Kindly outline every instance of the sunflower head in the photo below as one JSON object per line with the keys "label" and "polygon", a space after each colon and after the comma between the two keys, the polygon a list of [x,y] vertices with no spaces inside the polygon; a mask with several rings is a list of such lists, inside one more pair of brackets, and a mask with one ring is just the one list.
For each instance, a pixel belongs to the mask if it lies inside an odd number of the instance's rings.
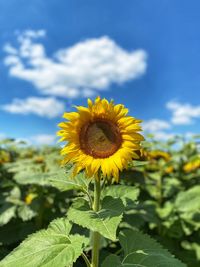
{"label": "sunflower head", "polygon": [[26,195],[25,199],[25,203],[28,205],[30,205],[32,203],[33,199],[35,199],[37,195],[32,193],[28,193],[30,194]]}
{"label": "sunflower head", "polygon": [[183,167],[184,172],[188,173],[196,170],[200,168],[200,159],[196,158],[198,159],[196,159],[185,164]]}
{"label": "sunflower head", "polygon": [[45,163],[44,162],[44,157],[42,156],[36,156],[38,157],[34,158],[34,163],[39,164]]}
{"label": "sunflower head", "polygon": [[11,161],[11,158],[9,152],[2,150],[0,152],[0,164],[6,163]]}
{"label": "sunflower head", "polygon": [[150,159],[154,160],[158,160],[162,159],[166,161],[167,163],[171,158],[170,154],[164,151],[158,150],[151,150],[153,151],[149,151],[147,154],[147,157]]}
{"label": "sunflower head", "polygon": [[168,174],[172,173],[174,171],[174,167],[170,165],[171,166],[166,167],[165,169],[165,173]]}
{"label": "sunflower head", "polygon": [[59,124],[61,130],[57,133],[61,137],[60,141],[66,141],[67,143],[60,153],[64,156],[63,161],[63,165],[69,162],[74,163],[74,170],[73,174],[76,175],[80,170],[85,170],[87,177],[97,176],[98,171],[101,170],[105,178],[118,181],[119,173],[133,158],[137,159],[140,157],[134,152],[140,149],[140,142],[145,139],[138,132],[142,130],[139,124],[141,121],[127,115],[129,110],[120,104],[114,105],[113,101],[109,102],[105,99],[97,97],[93,103],[89,98],[88,101],[88,107],[77,106],[77,112],[64,113],[63,117],[68,120]]}

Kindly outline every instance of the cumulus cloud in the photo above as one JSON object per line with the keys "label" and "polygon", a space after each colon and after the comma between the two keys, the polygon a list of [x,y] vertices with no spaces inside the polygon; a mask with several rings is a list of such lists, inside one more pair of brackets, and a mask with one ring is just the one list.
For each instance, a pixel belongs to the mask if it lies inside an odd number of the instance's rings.
{"label": "cumulus cloud", "polygon": [[11,55],[17,55],[17,51],[18,53],[17,49],[14,48],[11,44],[7,43],[4,45],[4,51]]}
{"label": "cumulus cloud", "polygon": [[25,114],[23,115],[31,114],[35,114],[42,117],[52,118],[56,117],[60,115],[64,112],[65,108],[65,107],[64,103],[58,100],[53,97],[28,97],[30,98],[22,99],[15,99],[9,104],[4,105],[0,108],[6,111],[15,114]]}
{"label": "cumulus cloud", "polygon": [[176,135],[174,133],[170,133],[163,131],[158,131],[153,133],[155,139],[162,140],[167,140],[174,137]]}
{"label": "cumulus cloud", "polygon": [[56,51],[51,57],[47,55],[44,45],[36,39],[41,38],[45,36],[45,30],[33,31],[29,30],[17,35],[18,46],[14,47],[9,42],[5,45],[4,49],[7,54],[3,63],[8,66],[10,75],[27,81],[31,83],[38,89],[40,93],[49,95],[66,97],[71,98],[91,96],[98,91],[107,89],[113,84],[120,84],[143,75],[145,73],[147,65],[147,54],[143,49],[128,52],[122,48],[110,38],[106,36],[98,38],[87,39],[72,46]]}
{"label": "cumulus cloud", "polygon": [[162,130],[170,129],[171,127],[170,123],[164,120],[156,119],[153,119],[149,120],[143,123],[143,128],[145,131],[154,132]]}
{"label": "cumulus cloud", "polygon": [[200,105],[196,106],[194,106],[188,103],[183,104],[176,101],[171,101],[166,104],[167,108],[172,111],[172,118],[171,120],[173,124],[182,125],[187,125],[193,123],[194,120],[192,119],[199,118],[200,118]]}
{"label": "cumulus cloud", "polygon": [[165,131],[171,129],[171,127],[170,123],[164,120],[156,119],[151,119],[143,123],[143,129],[146,133],[150,133],[153,134],[156,139],[165,140],[169,139],[169,138],[173,137],[173,134]]}
{"label": "cumulus cloud", "polygon": [[44,29],[36,30],[28,29],[23,32],[22,33],[18,31],[16,31],[16,33],[18,37],[18,39],[19,41],[23,39],[26,39],[27,37],[35,39],[42,37],[44,37],[46,35],[46,31]]}
{"label": "cumulus cloud", "polygon": [[4,133],[0,132],[0,139],[4,139],[6,136]]}
{"label": "cumulus cloud", "polygon": [[[189,125],[194,122],[194,119],[200,118],[200,105],[195,106],[191,104],[187,103],[182,103],[172,100],[166,104],[167,110],[168,108],[171,112],[171,118],[168,119],[170,120],[152,119],[148,120],[144,122],[143,123],[143,129],[146,133],[150,133],[153,134],[156,139],[160,139],[165,140],[172,138],[176,135],[178,135],[178,133],[173,133],[175,125]],[[188,131],[183,135],[187,138],[191,138],[195,133],[189,132]]]}
{"label": "cumulus cloud", "polygon": [[38,145],[50,145],[55,144],[56,140],[56,136],[55,135],[47,134],[40,134],[33,136],[29,138],[30,143],[32,143]]}

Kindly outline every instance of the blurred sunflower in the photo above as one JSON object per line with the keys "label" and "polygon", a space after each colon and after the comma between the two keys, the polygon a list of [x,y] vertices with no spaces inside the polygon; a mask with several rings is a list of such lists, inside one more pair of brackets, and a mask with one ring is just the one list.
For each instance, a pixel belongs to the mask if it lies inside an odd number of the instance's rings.
{"label": "blurred sunflower", "polygon": [[11,158],[9,152],[7,152],[3,150],[1,150],[0,153],[0,164],[6,163],[11,161]]}
{"label": "blurred sunflower", "polygon": [[28,205],[30,205],[32,203],[33,199],[37,197],[37,195],[32,193],[28,193],[30,194],[26,195],[25,199],[25,203]]}
{"label": "blurred sunflower", "polygon": [[169,161],[171,157],[170,154],[164,151],[158,150],[155,150],[147,152],[147,156],[149,159],[153,159],[157,160],[162,159],[166,161]]}
{"label": "blurred sunflower", "polygon": [[34,163],[39,164],[44,163],[45,160],[43,156],[38,156],[34,158]]}
{"label": "blurred sunflower", "polygon": [[84,169],[88,177],[96,176],[100,169],[106,179],[113,179],[118,182],[119,176],[119,171],[127,167],[127,165],[133,158],[138,159],[139,157],[135,151],[140,149],[140,142],[145,139],[137,132],[141,130],[140,122],[142,121],[127,115],[129,110],[122,105],[123,104],[114,105],[113,101],[109,102],[105,99],[97,97],[93,103],[89,98],[88,101],[88,107],[79,106],[77,107],[77,112],[64,113],[63,117],[69,121],[58,124],[62,129],[57,133],[61,137],[60,141],[67,141],[67,143],[60,153],[64,155],[63,164],[70,162],[75,163],[73,175]]}
{"label": "blurred sunflower", "polygon": [[165,173],[168,174],[172,173],[174,171],[174,167],[172,166],[167,166],[165,169]]}
{"label": "blurred sunflower", "polygon": [[195,171],[196,169],[200,168],[200,159],[198,158],[194,160],[185,164],[183,167],[184,172],[188,173],[189,172]]}

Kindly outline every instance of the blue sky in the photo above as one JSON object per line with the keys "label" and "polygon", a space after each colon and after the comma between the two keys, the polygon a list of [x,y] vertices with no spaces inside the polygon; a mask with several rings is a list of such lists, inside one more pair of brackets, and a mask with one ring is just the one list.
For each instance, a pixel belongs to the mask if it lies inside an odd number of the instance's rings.
{"label": "blue sky", "polygon": [[0,2],[0,119],[1,123],[0,136],[6,136],[18,138],[25,138],[34,143],[50,143],[54,140],[57,124],[61,119],[60,115],[65,110],[71,110],[71,105],[85,104],[88,96],[92,98],[98,95],[108,98],[114,98],[116,103],[124,103],[130,110],[131,115],[144,120],[144,130],[155,133],[160,138],[166,138],[175,133],[182,133],[186,135],[199,132],[200,110],[200,20],[199,12],[200,6],[199,0],[149,0],[100,0],[50,0],[46,1],[40,0],[10,0]]}

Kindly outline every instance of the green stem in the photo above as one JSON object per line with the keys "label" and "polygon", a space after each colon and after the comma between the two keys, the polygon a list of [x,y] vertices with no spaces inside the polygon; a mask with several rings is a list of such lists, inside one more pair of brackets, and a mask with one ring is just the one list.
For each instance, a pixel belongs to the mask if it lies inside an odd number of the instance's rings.
{"label": "green stem", "polygon": [[89,192],[86,190],[84,190],[84,193],[87,195],[91,209],[92,209],[93,203],[92,199]]}
{"label": "green stem", "polygon": [[[163,207],[162,206],[163,198],[162,185],[163,173],[160,173],[160,177],[157,184],[158,192],[158,200],[159,208]],[[158,227],[158,234],[161,235],[162,235],[162,222],[159,222]]]}
{"label": "green stem", "polygon": [[[92,267],[98,267],[99,265],[99,256],[100,238],[100,234],[97,232],[93,232],[92,245]],[[93,210],[96,212],[98,212],[100,208],[100,197],[101,191],[100,174],[96,180],[95,179],[94,197]]]}
{"label": "green stem", "polygon": [[89,260],[85,254],[86,253],[82,253],[82,255],[81,255],[85,262],[87,266],[87,267],[91,267],[90,262]]}
{"label": "green stem", "polygon": [[158,182],[157,186],[158,188],[158,201],[160,208],[162,205],[162,200],[163,202],[162,195],[162,174],[161,174],[159,179]]}

